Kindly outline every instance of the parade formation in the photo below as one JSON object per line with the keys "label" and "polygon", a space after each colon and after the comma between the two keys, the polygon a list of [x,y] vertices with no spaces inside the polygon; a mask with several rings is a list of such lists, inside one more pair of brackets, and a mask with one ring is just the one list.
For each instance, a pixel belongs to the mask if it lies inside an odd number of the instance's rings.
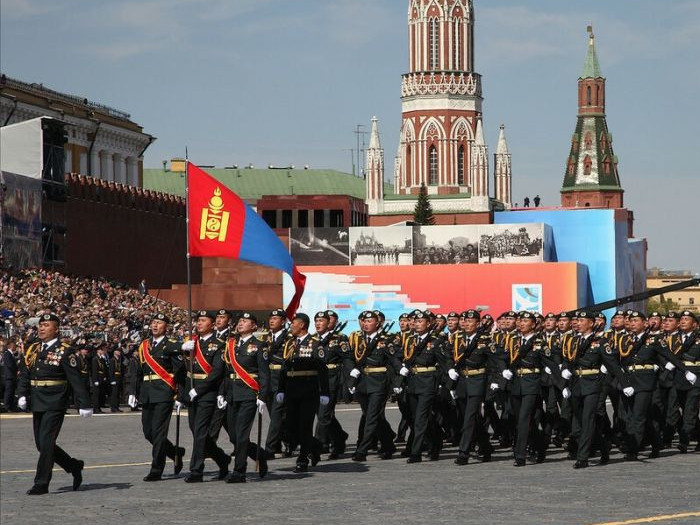
{"label": "parade formation", "polygon": [[[381,460],[391,460],[399,453],[410,463],[439,460],[444,447],[457,447],[456,466],[468,465],[470,461],[489,462],[496,451],[512,454],[515,468],[544,462],[549,450],[563,447],[576,470],[588,467],[591,456],[606,464],[615,448],[634,462],[645,449],[655,458],[677,438],[678,453],[689,453],[692,439],[698,452],[700,333],[697,316],[690,311],[645,315],[637,311],[616,311],[607,330],[605,315],[589,310],[559,313],[503,312],[497,319],[473,309],[444,315],[418,310],[401,315],[395,333],[380,310],[366,310],[358,318],[360,330],[344,335],[336,311],[318,311],[313,318],[298,312],[289,323],[281,308],[262,321],[249,311],[235,316],[228,310],[195,312],[193,331],[180,341],[169,333],[170,318],[161,312],[152,316],[149,336],[140,342],[129,382],[128,405],[141,408],[144,438],[152,445],[152,465],[144,481],[161,481],[167,458],[173,460],[176,474],[183,469],[186,450],[168,438],[171,417],[186,407],[193,440],[186,483],[202,482],[206,458],[211,458],[219,468],[215,479],[233,483],[245,482],[250,458],[260,477],[266,477],[271,459],[296,454],[296,473],[306,472],[323,459],[336,461],[346,453],[348,434],[334,413],[337,402],[356,400],[363,411],[352,461],[363,463],[374,449]],[[80,355],[60,339],[60,317],[47,311],[39,319],[38,340],[29,346],[19,364],[18,407],[32,412],[39,459],[30,495],[47,494],[54,462],[73,476],[73,490],[80,489],[84,462],[71,457],[56,442],[71,398],[83,417],[93,414],[88,388],[82,378]],[[395,432],[384,415],[388,400],[396,399],[403,418]],[[216,442],[223,427],[234,447],[233,460]],[[260,430],[267,413],[270,419],[265,441]],[[250,440],[257,419],[257,440]]]}

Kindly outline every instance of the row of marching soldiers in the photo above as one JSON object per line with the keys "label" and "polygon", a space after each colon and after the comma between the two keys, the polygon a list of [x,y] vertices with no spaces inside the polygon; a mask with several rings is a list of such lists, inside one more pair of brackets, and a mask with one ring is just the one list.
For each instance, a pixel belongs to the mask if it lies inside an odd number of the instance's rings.
{"label": "row of marching soldiers", "polygon": [[[359,402],[362,412],[353,460],[362,462],[377,445],[380,459],[391,459],[410,428],[403,454],[409,463],[438,459],[445,441],[451,441],[460,450],[454,463],[465,466],[473,455],[487,463],[493,452],[492,438],[512,449],[516,467],[544,461],[549,446],[565,446],[575,468],[585,468],[595,450],[607,464],[613,442],[632,461],[646,445],[654,458],[678,436],[678,450],[687,454],[691,439],[698,440],[700,331],[693,311],[646,317],[638,311],[616,312],[607,331],[605,318],[588,310],[542,316],[531,312],[505,312],[496,321],[473,310],[443,316],[418,310],[400,316],[398,333],[392,333],[380,311],[364,311],[359,317],[360,330],[344,336],[335,311],[318,311],[313,320],[299,312],[288,327],[285,310],[272,310],[267,320],[267,332],[260,332],[255,315],[244,312],[232,329],[230,311],[198,311],[195,336],[183,343],[167,336],[169,318],[157,313],[151,323],[151,335],[140,344],[130,383],[129,405],[142,404],[143,435],[152,445],[152,465],[145,481],[160,481],[167,457],[174,459],[176,475],[183,469],[185,449],[167,439],[172,414],[186,404],[193,441],[187,482],[202,482],[205,458],[212,458],[219,468],[217,478],[233,483],[245,482],[248,457],[255,460],[261,478],[284,441],[290,451],[299,447],[295,472],[305,472],[328,450],[332,460],[344,453],[348,436],[335,415],[335,404],[349,395]],[[46,494],[54,461],[74,476],[73,489],[80,487],[84,462],[70,457],[56,442],[72,387],[82,416],[93,414],[74,351],[58,340],[60,319],[45,313],[39,323],[39,340],[20,364],[19,406],[33,411],[35,438],[40,455],[32,494]],[[386,402],[395,395],[403,418],[395,435],[385,416]],[[216,444],[223,427],[234,446],[234,460]],[[266,442],[262,443],[260,416],[266,411],[271,415]],[[258,413],[258,443],[249,440]],[[608,417],[607,402],[612,405],[612,420]]]}

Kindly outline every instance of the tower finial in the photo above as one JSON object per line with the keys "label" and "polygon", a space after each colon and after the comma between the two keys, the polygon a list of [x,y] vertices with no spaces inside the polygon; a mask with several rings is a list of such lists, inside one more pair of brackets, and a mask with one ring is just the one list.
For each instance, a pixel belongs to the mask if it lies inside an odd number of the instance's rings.
{"label": "tower finial", "polygon": [[599,64],[595,47],[595,38],[592,25],[587,25],[587,31],[589,35],[589,44],[585,61],[583,74],[581,78],[602,78],[602,76]]}

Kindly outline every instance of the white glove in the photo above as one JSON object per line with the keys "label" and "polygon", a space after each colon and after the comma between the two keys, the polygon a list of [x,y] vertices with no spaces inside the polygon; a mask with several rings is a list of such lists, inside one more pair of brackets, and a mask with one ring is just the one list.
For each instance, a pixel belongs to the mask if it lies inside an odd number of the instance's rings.
{"label": "white glove", "polygon": [[266,403],[263,401],[259,399],[257,399],[256,402],[257,407],[257,411],[261,414],[264,414],[266,407]]}
{"label": "white glove", "polygon": [[393,390],[394,394],[399,395],[402,393],[403,389],[400,387],[394,387]]}
{"label": "white glove", "polygon": [[499,385],[496,383],[491,383],[490,385],[490,389],[493,391],[495,391],[499,389]]}
{"label": "white glove", "polygon": [[179,415],[181,411],[183,404],[179,401],[175,401],[174,407],[175,409],[176,415]]}
{"label": "white glove", "polygon": [[568,387],[565,387],[562,391],[562,397],[565,399],[569,399],[571,396],[571,392]]}
{"label": "white glove", "polygon": [[22,409],[20,410],[25,410],[27,407],[27,400],[25,396],[23,396],[18,399],[18,408]]}
{"label": "white glove", "polygon": [[128,397],[127,404],[132,408],[136,408],[138,401],[135,395],[129,395]]}
{"label": "white glove", "polygon": [[546,374],[551,375],[552,375],[552,373],[551,369],[547,366],[545,366],[544,370]]}
{"label": "white glove", "polygon": [[608,374],[608,371],[605,365],[601,365],[600,369],[601,373],[606,374]]}
{"label": "white glove", "polygon": [[350,376],[354,378],[359,378],[361,374],[360,370],[356,368],[355,368],[350,372]]}
{"label": "white glove", "polygon": [[627,387],[623,389],[623,392],[626,397],[630,397],[634,395],[635,391],[633,387]]}
{"label": "white glove", "polygon": [[80,417],[89,417],[93,415],[93,409],[91,408],[87,409],[79,409],[79,413]]}
{"label": "white glove", "polygon": [[673,371],[675,368],[675,366],[670,361],[666,363],[665,368],[665,369],[669,371]]}
{"label": "white glove", "polygon": [[406,377],[409,375],[409,369],[404,366],[402,366],[399,373],[401,376]]}
{"label": "white glove", "polygon": [[356,388],[354,387],[350,387],[349,386],[348,391],[351,395],[355,395],[354,394],[356,390]]}
{"label": "white glove", "polygon": [[512,372],[510,370],[506,369],[502,371],[502,377],[507,380],[511,380],[513,376]]}
{"label": "white glove", "polygon": [[572,374],[568,369],[564,369],[563,371],[562,369],[561,375],[563,379],[567,380],[571,379],[572,375]]}
{"label": "white glove", "polygon": [[456,381],[459,379],[459,375],[455,369],[453,368],[448,371],[448,375],[452,380]]}
{"label": "white glove", "polygon": [[320,401],[320,405],[325,406],[329,404],[330,402],[330,398],[329,396],[321,395],[319,399]]}
{"label": "white glove", "polygon": [[94,382],[94,386],[99,386],[99,382]]}
{"label": "white glove", "polygon": [[112,381],[111,383],[110,381],[110,385],[115,385],[117,384],[116,381]]}
{"label": "white glove", "polygon": [[697,378],[696,374],[692,373],[694,372],[687,371],[685,375],[685,377],[687,380],[691,385],[695,385]]}
{"label": "white glove", "polygon": [[226,408],[227,404],[227,402],[224,397],[223,395],[219,395],[218,397],[217,395],[217,406],[219,409],[223,409]]}
{"label": "white glove", "polygon": [[284,402],[285,396],[284,392],[278,392],[275,397],[276,402],[281,404],[282,403]]}
{"label": "white glove", "polygon": [[190,351],[194,349],[195,345],[195,344],[194,340],[190,340],[188,341],[183,343],[181,347],[182,350],[185,351]]}
{"label": "white glove", "polygon": [[196,389],[192,388],[189,392],[190,401],[193,401],[198,395]]}
{"label": "white glove", "polygon": [[456,400],[457,397],[456,392],[455,390],[450,390],[450,395],[453,400]]}

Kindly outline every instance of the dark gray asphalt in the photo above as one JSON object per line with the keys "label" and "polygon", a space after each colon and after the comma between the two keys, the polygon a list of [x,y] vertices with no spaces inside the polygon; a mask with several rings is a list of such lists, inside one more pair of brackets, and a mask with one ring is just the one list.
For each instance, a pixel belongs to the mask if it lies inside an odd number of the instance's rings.
{"label": "dark gray asphalt", "polygon": [[[654,523],[700,524],[700,454],[680,455],[667,450],[661,458],[632,464],[620,462],[619,453],[610,465],[575,472],[562,453],[552,453],[544,464],[514,469],[509,451],[498,450],[492,463],[457,467],[452,463],[457,451],[448,447],[440,461],[409,465],[401,457],[385,462],[371,456],[366,464],[355,464],[347,457],[337,461],[323,461],[307,475],[293,475],[294,459],[281,459],[270,462],[271,474],[261,482],[253,471],[245,485],[228,485],[218,481],[189,486],[182,481],[187,468],[174,480],[170,461],[167,468],[168,479],[158,483],[143,483],[150,459],[150,448],[142,436],[139,415],[130,413],[87,418],[67,417],[58,442],[71,454],[86,461],[82,490],[71,492],[71,475],[55,471],[49,496],[29,497],[24,493],[32,484],[37,454],[33,443],[31,418],[1,418],[0,425],[0,519],[2,525],[25,524],[129,524],[298,523],[361,523],[562,524],[583,525],[694,512],[697,516],[672,518]],[[354,405],[339,407],[339,419],[354,441],[360,412]],[[189,450],[190,438],[185,417],[182,422],[183,443]],[[397,409],[386,412],[394,429],[399,421]],[[228,452],[232,449],[224,433],[219,442]],[[209,460],[207,465],[213,476],[216,466]]]}

